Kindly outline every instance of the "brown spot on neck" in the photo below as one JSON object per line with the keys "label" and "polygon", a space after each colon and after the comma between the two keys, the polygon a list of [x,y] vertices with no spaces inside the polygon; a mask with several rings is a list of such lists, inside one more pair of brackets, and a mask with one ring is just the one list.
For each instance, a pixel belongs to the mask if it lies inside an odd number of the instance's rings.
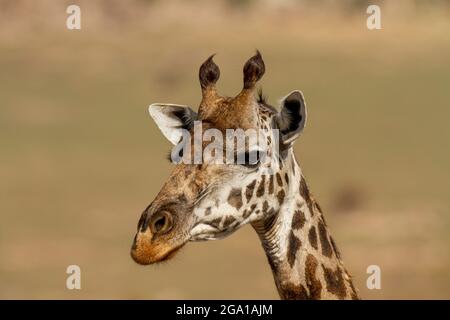
{"label": "brown spot on neck", "polygon": [[310,195],[308,187],[305,180],[303,176],[301,176],[299,190],[300,194],[305,200],[310,198]]}
{"label": "brown spot on neck", "polygon": [[343,276],[343,272],[338,265],[335,271],[326,267],[323,264],[322,267],[326,284],[326,289],[331,293],[335,295],[340,299],[344,299],[346,297],[347,291],[344,280]]}
{"label": "brown spot on neck", "polygon": [[306,288],[302,285],[296,285],[290,282],[285,282],[280,285],[279,291],[280,297],[284,300],[306,300],[309,298],[308,295]]}
{"label": "brown spot on neck", "polygon": [[303,211],[299,210],[296,210],[294,214],[291,226],[292,229],[302,229],[306,221],[306,219]]}
{"label": "brown spot on neck", "polygon": [[312,215],[313,217],[314,213],[313,202],[311,198],[311,195],[305,180],[303,176],[301,176],[299,191],[301,196],[305,201],[309,209],[311,217]]}
{"label": "brown spot on neck", "polygon": [[316,272],[318,265],[317,259],[311,254],[308,254],[306,258],[305,267],[305,276],[306,284],[308,288],[309,292],[309,299],[317,300],[321,298],[322,285],[320,281],[318,280],[316,276]]}
{"label": "brown spot on neck", "polygon": [[288,262],[291,267],[291,269],[294,265],[296,258],[296,256],[301,245],[301,241],[297,238],[293,232],[294,231],[291,231],[289,236],[288,243],[288,247],[287,256]]}
{"label": "brown spot on neck", "polygon": [[283,184],[281,176],[278,171],[276,174],[276,178],[278,186],[280,186],[280,188]]}
{"label": "brown spot on neck", "polygon": [[274,179],[273,174],[270,175],[269,186],[269,191],[268,189],[269,194],[273,194],[274,190]]}
{"label": "brown spot on neck", "polygon": [[283,203],[285,197],[285,193],[284,190],[280,190],[277,195],[277,198],[280,205]]}
{"label": "brown spot on neck", "polygon": [[289,177],[286,171],[285,176],[286,185],[287,184],[289,184]]}
{"label": "brown spot on neck", "polygon": [[326,227],[322,221],[319,221],[318,225],[320,242],[321,242],[322,252],[323,255],[327,257],[331,257],[332,255],[332,248],[328,239],[328,233],[326,229]]}
{"label": "brown spot on neck", "polygon": [[309,231],[308,234],[308,239],[312,247],[317,250],[318,248],[318,241],[317,237],[316,228],[315,226],[312,226]]}

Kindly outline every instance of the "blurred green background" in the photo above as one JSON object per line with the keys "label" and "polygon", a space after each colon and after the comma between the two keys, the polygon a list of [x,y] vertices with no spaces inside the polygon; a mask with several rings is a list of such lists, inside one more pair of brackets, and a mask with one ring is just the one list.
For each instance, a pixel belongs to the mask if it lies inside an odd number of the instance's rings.
{"label": "blurred green background", "polygon": [[[302,89],[308,105],[308,126],[294,148],[312,190],[322,207],[335,238],[363,299],[398,298],[412,299],[450,298],[450,140],[450,1],[370,1],[382,7],[382,30],[369,31],[366,27],[368,1],[143,1],[64,1],[0,0],[0,298],[102,299],[107,298],[153,299],[278,298],[270,270],[256,234],[248,226],[222,241],[189,244],[171,262],[145,267],[133,263],[128,254],[141,211],[152,201],[172,169],[165,157],[170,147],[147,113],[147,105],[158,101],[191,105],[195,109],[201,99],[197,68],[213,52],[223,74],[218,85],[221,94],[234,96],[241,88],[243,63],[259,48],[267,66],[261,85],[272,104],[293,89]],[[66,266],[77,263],[82,269],[82,290],[66,290]],[[366,267],[373,264],[382,267],[382,290],[366,289]],[[67,5],[78,4],[81,8],[82,30],[66,30]]]}

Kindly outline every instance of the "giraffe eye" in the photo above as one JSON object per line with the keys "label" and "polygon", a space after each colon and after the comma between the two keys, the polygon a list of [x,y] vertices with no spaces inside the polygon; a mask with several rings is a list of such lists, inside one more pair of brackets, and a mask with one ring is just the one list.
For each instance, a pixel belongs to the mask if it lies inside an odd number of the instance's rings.
{"label": "giraffe eye", "polygon": [[256,151],[253,151],[249,152],[244,152],[246,153],[240,155],[240,158],[238,155],[238,164],[246,167],[251,169],[255,169],[259,166],[260,162],[260,152]]}

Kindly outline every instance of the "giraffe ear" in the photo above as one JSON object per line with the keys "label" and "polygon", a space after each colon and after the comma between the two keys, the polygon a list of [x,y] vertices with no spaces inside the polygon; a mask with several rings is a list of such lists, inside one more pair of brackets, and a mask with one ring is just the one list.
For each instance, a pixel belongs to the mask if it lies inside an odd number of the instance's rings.
{"label": "giraffe ear", "polygon": [[307,117],[306,106],[302,92],[298,90],[293,91],[281,100],[281,112],[277,115],[276,120],[280,133],[281,142],[286,145],[291,143],[300,135],[303,130],[305,126]]}
{"label": "giraffe ear", "polygon": [[172,104],[166,104],[156,103],[149,106],[149,111],[150,115],[154,120],[159,128],[167,139],[173,144],[175,145],[179,143],[183,134],[183,130],[189,130],[193,127],[194,123],[197,118],[197,113],[187,106]]}

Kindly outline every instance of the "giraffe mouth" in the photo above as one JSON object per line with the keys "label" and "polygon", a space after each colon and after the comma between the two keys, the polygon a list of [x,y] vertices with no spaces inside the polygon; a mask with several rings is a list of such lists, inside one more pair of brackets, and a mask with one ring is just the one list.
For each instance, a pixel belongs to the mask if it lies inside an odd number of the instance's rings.
{"label": "giraffe mouth", "polygon": [[223,230],[219,229],[219,228],[207,223],[202,223],[197,225],[192,229],[190,233],[190,237],[189,241],[200,241],[217,240],[222,239],[233,233],[235,230],[234,228],[230,228]]}
{"label": "giraffe mouth", "polygon": [[143,265],[147,265],[156,263],[168,260],[172,258],[186,243],[186,241],[183,242],[174,246],[170,245],[170,244],[158,241],[156,243],[151,241],[144,233],[144,235],[140,234],[135,237],[130,253],[133,260],[137,263]]}
{"label": "giraffe mouth", "polygon": [[156,253],[155,255],[143,254],[138,250],[140,249],[132,249],[131,252],[131,256],[133,260],[137,263],[141,265],[148,265],[157,263],[169,260],[174,257],[179,250],[183,247],[185,243],[182,244],[167,251],[161,254],[162,253]]}

